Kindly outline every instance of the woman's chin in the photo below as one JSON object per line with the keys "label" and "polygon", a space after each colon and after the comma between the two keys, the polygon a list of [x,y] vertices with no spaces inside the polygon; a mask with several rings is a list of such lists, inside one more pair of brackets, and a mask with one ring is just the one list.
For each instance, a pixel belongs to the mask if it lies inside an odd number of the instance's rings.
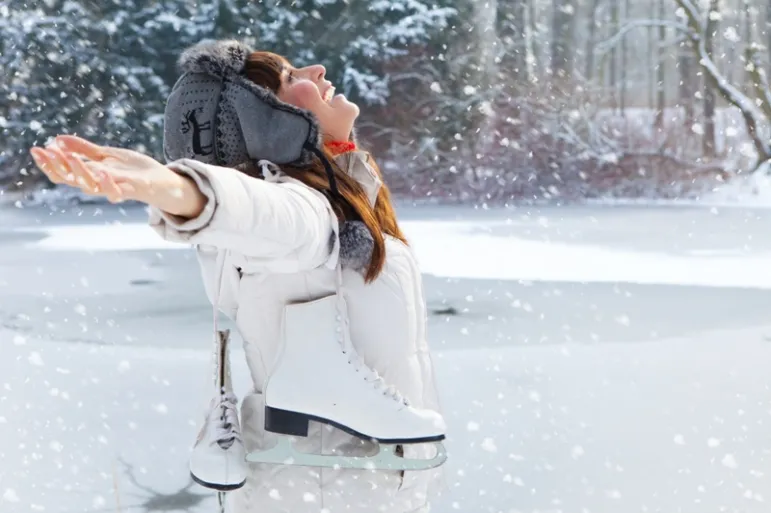
{"label": "woman's chin", "polygon": [[335,96],[330,103],[330,105],[339,115],[353,116],[354,119],[357,118],[360,112],[358,105],[348,100],[343,94],[338,94],[340,95]]}

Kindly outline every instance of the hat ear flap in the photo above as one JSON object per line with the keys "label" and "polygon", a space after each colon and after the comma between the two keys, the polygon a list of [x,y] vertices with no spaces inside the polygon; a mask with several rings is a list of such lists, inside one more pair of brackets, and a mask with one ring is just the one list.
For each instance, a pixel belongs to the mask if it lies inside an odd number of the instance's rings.
{"label": "hat ear flap", "polygon": [[222,89],[222,81],[208,74],[196,73],[186,73],[177,82],[167,100],[164,115],[164,134],[163,149],[165,158],[170,161],[186,158],[190,158],[209,164],[219,164],[221,159],[218,146],[216,124]]}
{"label": "hat ear flap", "polygon": [[314,116],[309,112],[280,101],[274,93],[241,76],[236,76],[227,81],[223,93],[223,99],[233,106],[238,115],[239,123],[247,151],[251,158],[257,160],[265,159],[278,164],[289,164],[300,167],[309,166],[313,161],[313,153],[308,147],[319,147],[321,140],[318,124]]}

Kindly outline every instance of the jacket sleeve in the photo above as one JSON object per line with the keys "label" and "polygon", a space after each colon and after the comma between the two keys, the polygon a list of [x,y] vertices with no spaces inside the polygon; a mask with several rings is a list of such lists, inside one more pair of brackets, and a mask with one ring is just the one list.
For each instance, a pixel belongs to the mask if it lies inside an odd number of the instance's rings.
{"label": "jacket sleeve", "polygon": [[170,163],[169,168],[192,179],[207,199],[206,206],[197,218],[182,219],[155,208],[150,209],[150,226],[165,240],[196,245],[206,245],[239,253],[248,259],[260,261],[264,264],[279,263],[280,267],[288,271],[315,268],[326,262],[333,248],[332,237],[336,230],[337,220],[327,200],[318,192],[298,183],[274,183],[254,178],[233,169],[209,165],[188,158]]}

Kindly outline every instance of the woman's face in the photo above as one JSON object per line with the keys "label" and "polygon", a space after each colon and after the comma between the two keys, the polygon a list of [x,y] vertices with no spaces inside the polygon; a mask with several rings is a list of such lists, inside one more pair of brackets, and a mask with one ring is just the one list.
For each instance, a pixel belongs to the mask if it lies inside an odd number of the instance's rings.
{"label": "woman's face", "polygon": [[347,141],[353,129],[354,123],[360,112],[359,107],[345,98],[342,94],[334,95],[335,89],[325,77],[325,68],[321,65],[314,65],[298,69],[287,64],[282,72],[281,79],[281,84],[278,94],[280,100],[312,112],[318,121],[325,140]]}

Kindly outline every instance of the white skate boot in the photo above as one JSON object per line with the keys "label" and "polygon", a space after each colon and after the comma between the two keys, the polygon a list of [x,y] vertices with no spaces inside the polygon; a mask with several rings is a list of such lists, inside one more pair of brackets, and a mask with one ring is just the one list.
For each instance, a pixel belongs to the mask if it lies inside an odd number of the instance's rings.
{"label": "white skate boot", "polygon": [[[447,458],[442,442],[445,437],[446,424],[439,412],[414,408],[392,387],[388,387],[379,376],[362,362],[352,349],[345,320],[339,315],[339,296],[332,296],[307,303],[288,305],[285,309],[283,346],[265,386],[265,430],[276,433],[295,436],[307,436],[310,420],[332,425],[360,438],[379,442],[380,451],[374,456],[361,457],[309,454],[296,451],[286,437],[280,437],[277,445],[269,450],[247,454],[247,460],[253,462],[300,465],[305,466],[381,469],[423,470],[442,465]],[[436,457],[429,459],[409,459],[393,454],[396,444],[427,443],[434,442],[437,450]]]}
{"label": "white skate boot", "polygon": [[248,468],[245,458],[245,450],[242,442],[237,409],[237,399],[233,393],[230,372],[229,349],[229,330],[217,332],[217,341],[215,353],[215,393],[211,401],[205,420],[192,451],[189,464],[191,477],[202,486],[222,492],[238,489],[244,485]]}

